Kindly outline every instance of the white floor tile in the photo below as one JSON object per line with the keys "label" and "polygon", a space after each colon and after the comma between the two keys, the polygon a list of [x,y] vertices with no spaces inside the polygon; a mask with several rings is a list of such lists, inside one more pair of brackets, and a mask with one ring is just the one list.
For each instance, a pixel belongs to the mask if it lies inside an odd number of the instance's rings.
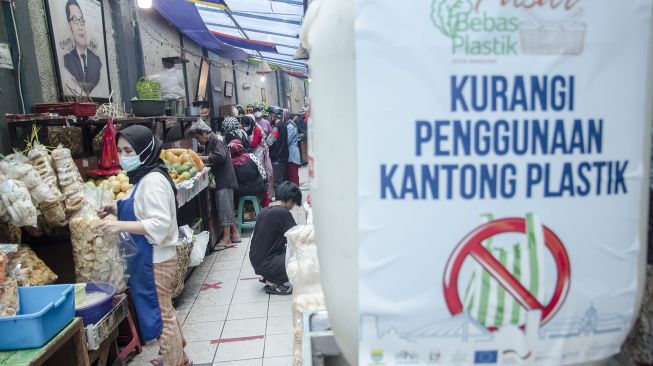
{"label": "white floor tile", "polygon": [[206,277],[206,282],[211,282],[231,280],[238,280],[240,275],[240,269],[230,269],[228,270],[214,270]]}
{"label": "white floor tile", "polygon": [[[250,279],[246,280],[239,280],[236,287],[237,287],[236,290],[252,290],[261,291],[264,287],[265,285],[260,282],[256,279],[251,280]],[[246,279],[247,277],[242,276]]]}
{"label": "white floor tile", "polygon": [[269,295],[263,291],[262,287],[260,290],[239,290],[234,292],[232,303],[238,304],[243,303],[260,302],[264,302],[269,301]]}
{"label": "white floor tile", "polygon": [[221,270],[236,269],[240,269],[242,265],[243,261],[241,260],[233,260],[225,261],[217,260],[213,266],[212,271]]}
{"label": "white floor tile", "polygon": [[234,342],[222,343],[218,345],[218,348],[214,362],[218,362],[259,358],[263,357],[264,341],[262,338],[253,340]]}
{"label": "white floor tile", "polygon": [[264,358],[263,361],[263,365],[261,366],[293,366],[294,364],[294,357],[292,356],[286,356],[282,357],[272,357]]}
{"label": "white floor tile", "polygon": [[214,358],[218,345],[216,344],[212,344],[208,341],[203,341],[201,342],[188,342],[184,350],[188,356],[190,360],[192,360],[195,365],[200,364],[210,364],[213,362]]}
{"label": "white floor tile", "polygon": [[220,339],[225,322],[220,321],[218,322],[192,323],[192,324],[187,323],[182,326],[182,331],[185,338],[187,342],[192,342],[209,341],[216,340]]}
{"label": "white floor tile", "polygon": [[269,317],[267,323],[266,335],[291,334],[291,337],[294,333],[293,316],[281,316],[279,317]]}
{"label": "white floor tile", "polygon": [[265,334],[266,324],[267,320],[264,316],[260,318],[258,318],[235,320],[229,320],[225,322],[224,328],[222,334],[222,339],[236,338],[256,336],[261,336]]}
{"label": "white floor tile", "polygon": [[177,315],[178,320],[183,324],[186,320],[191,310],[191,308],[189,307],[184,307],[182,308],[175,308]]}
{"label": "white floor tile", "polygon": [[[263,359],[259,358],[258,359],[254,359],[244,360],[235,361],[217,362],[212,365],[214,366],[262,366],[262,363]],[[288,366],[292,366],[289,363]]]}
{"label": "white floor tile", "polygon": [[229,305],[209,306],[203,306],[199,304],[192,308],[186,319],[186,323],[200,323],[214,321],[222,321],[226,320],[229,308]]}
{"label": "white floor tile", "polygon": [[228,288],[230,289],[224,289],[214,290],[210,292],[201,292],[198,296],[195,305],[207,306],[228,305],[230,304],[232,299],[234,289]]}
{"label": "white floor tile", "polygon": [[287,316],[292,315],[292,303],[289,297],[287,301],[280,301],[270,302],[268,316]]}
{"label": "white floor tile", "polygon": [[287,334],[281,335],[272,335],[266,336],[265,341],[265,357],[288,356],[293,356],[294,350],[293,337]]}
{"label": "white floor tile", "polygon": [[221,253],[218,259],[218,261],[223,261],[240,260],[242,261],[245,257],[247,253],[247,248],[245,247],[240,247],[240,246],[237,248],[227,249]]}
{"label": "white floor tile", "polygon": [[255,303],[232,304],[229,309],[227,320],[231,320],[244,319],[266,317],[268,309],[268,302],[258,302]]}

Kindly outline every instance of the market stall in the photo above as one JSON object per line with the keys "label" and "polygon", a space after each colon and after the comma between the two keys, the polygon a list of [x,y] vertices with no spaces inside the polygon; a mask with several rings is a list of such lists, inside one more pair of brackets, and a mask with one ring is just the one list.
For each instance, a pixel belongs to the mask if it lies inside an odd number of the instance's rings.
{"label": "market stall", "polygon": [[[0,345],[0,352],[41,347],[43,351],[26,353],[19,351],[0,355],[11,360],[29,360],[24,364],[37,364],[52,354],[72,337],[68,332],[78,332],[68,322],[83,322],[84,346],[74,350],[81,366],[100,360],[102,365],[119,358],[118,339],[120,323],[127,323],[127,338],[139,340],[133,309],[130,316],[129,293],[126,289],[125,256],[117,236],[103,233],[98,227],[105,220],[117,220],[112,216],[99,218],[96,211],[107,202],[124,199],[133,187],[126,172],[118,170],[108,174],[102,163],[103,146],[95,143],[113,122],[120,128],[136,124],[145,125],[168,141],[160,156],[177,188],[177,208],[178,226],[190,226],[181,237],[176,249],[180,258],[174,294],[180,294],[189,271],[189,256],[194,243],[193,233],[205,231],[213,233],[209,243],[216,243],[219,224],[213,212],[209,187],[212,178],[188,140],[169,138],[169,132],[175,129],[183,136],[188,124],[197,118],[163,117],[106,119],[102,118],[72,118],[46,114],[34,115],[8,116],[15,153],[0,159],[0,186],[3,194],[0,203],[0,242],[22,243],[0,252],[0,329],[13,333],[8,322],[3,321],[25,313],[28,299],[21,295],[25,286],[40,286],[45,289],[57,288],[54,284],[77,283],[74,293],[41,305],[46,314],[62,307],[53,305],[63,301],[68,312],[61,315],[60,326],[52,325],[50,318],[39,319],[52,332],[36,343]],[[66,132],[73,140],[52,142],[49,128],[78,129],[77,135]],[[141,344],[131,341],[130,346]]]}

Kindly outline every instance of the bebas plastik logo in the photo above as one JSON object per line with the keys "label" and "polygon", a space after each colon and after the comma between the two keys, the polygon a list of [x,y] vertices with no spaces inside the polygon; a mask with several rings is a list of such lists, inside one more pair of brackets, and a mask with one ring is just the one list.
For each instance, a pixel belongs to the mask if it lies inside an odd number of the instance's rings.
{"label": "bebas plastik logo", "polygon": [[[583,10],[577,6],[580,0],[568,0],[550,5],[553,14],[545,17],[534,7],[513,4],[511,11],[502,12],[513,15],[497,17],[496,12],[488,12],[483,9],[487,2],[480,0],[432,0],[431,19],[435,27],[446,37],[450,39],[452,54],[458,56],[507,56],[523,54],[528,55],[578,55],[583,52],[587,25],[579,21],[583,14]],[[510,8],[509,1],[497,0],[486,4]],[[516,15],[524,16],[523,20]],[[554,16],[558,19],[548,19]]]}

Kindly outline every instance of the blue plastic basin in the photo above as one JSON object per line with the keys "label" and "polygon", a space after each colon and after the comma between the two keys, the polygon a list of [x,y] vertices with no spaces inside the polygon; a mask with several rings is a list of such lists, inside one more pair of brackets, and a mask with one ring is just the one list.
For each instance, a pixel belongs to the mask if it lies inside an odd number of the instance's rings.
{"label": "blue plastic basin", "polygon": [[103,318],[106,314],[110,312],[113,306],[113,298],[116,293],[116,288],[112,284],[99,282],[88,282],[86,285],[86,293],[97,292],[105,293],[105,297],[97,302],[90,304],[78,307],[75,310],[75,315],[83,319],[84,326],[96,323]]}
{"label": "blue plastic basin", "polygon": [[18,287],[20,307],[18,315],[11,317],[0,317],[0,350],[15,350],[41,347],[62,330],[75,317],[74,298],[74,285],[51,285],[47,286]]}

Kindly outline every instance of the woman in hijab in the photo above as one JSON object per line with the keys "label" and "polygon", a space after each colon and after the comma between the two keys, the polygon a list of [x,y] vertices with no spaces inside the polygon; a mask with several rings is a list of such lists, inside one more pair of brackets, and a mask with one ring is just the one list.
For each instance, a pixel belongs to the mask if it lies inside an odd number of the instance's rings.
{"label": "woman in hijab", "polygon": [[243,196],[256,196],[260,198],[261,207],[268,207],[269,203],[269,199],[265,184],[266,172],[263,166],[255,156],[246,152],[240,140],[232,140],[229,145],[232,161],[237,179],[238,183],[238,187],[236,191],[236,201]]}
{"label": "woman in hijab", "polygon": [[136,245],[137,254],[128,260],[129,284],[136,309],[141,332],[145,340],[159,339],[161,357],[152,363],[156,365],[193,365],[184,352],[185,341],[172,302],[173,279],[177,265],[176,251],[175,246],[178,240],[178,230],[176,214],[175,186],[159,156],[163,145],[146,126],[133,125],[119,132],[117,136],[117,146],[121,165],[134,185],[123,200],[102,208],[100,215],[117,214],[119,221],[107,221],[99,227],[106,233],[114,234],[125,232],[130,234]]}
{"label": "woman in hijab", "polygon": [[242,127],[239,121],[234,117],[225,117],[225,119],[223,122],[223,129],[225,133],[225,143],[228,144],[233,140],[239,140],[243,142],[243,145],[247,151],[250,151],[250,147],[248,139],[248,135]]}
{"label": "woman in hijab", "polygon": [[272,162],[269,155],[269,149],[266,142],[267,136],[262,126],[256,122],[254,115],[246,115],[242,121],[244,130],[246,131],[249,137],[249,145],[257,159],[263,164],[266,172],[266,185],[269,199],[274,195],[274,182]]}

